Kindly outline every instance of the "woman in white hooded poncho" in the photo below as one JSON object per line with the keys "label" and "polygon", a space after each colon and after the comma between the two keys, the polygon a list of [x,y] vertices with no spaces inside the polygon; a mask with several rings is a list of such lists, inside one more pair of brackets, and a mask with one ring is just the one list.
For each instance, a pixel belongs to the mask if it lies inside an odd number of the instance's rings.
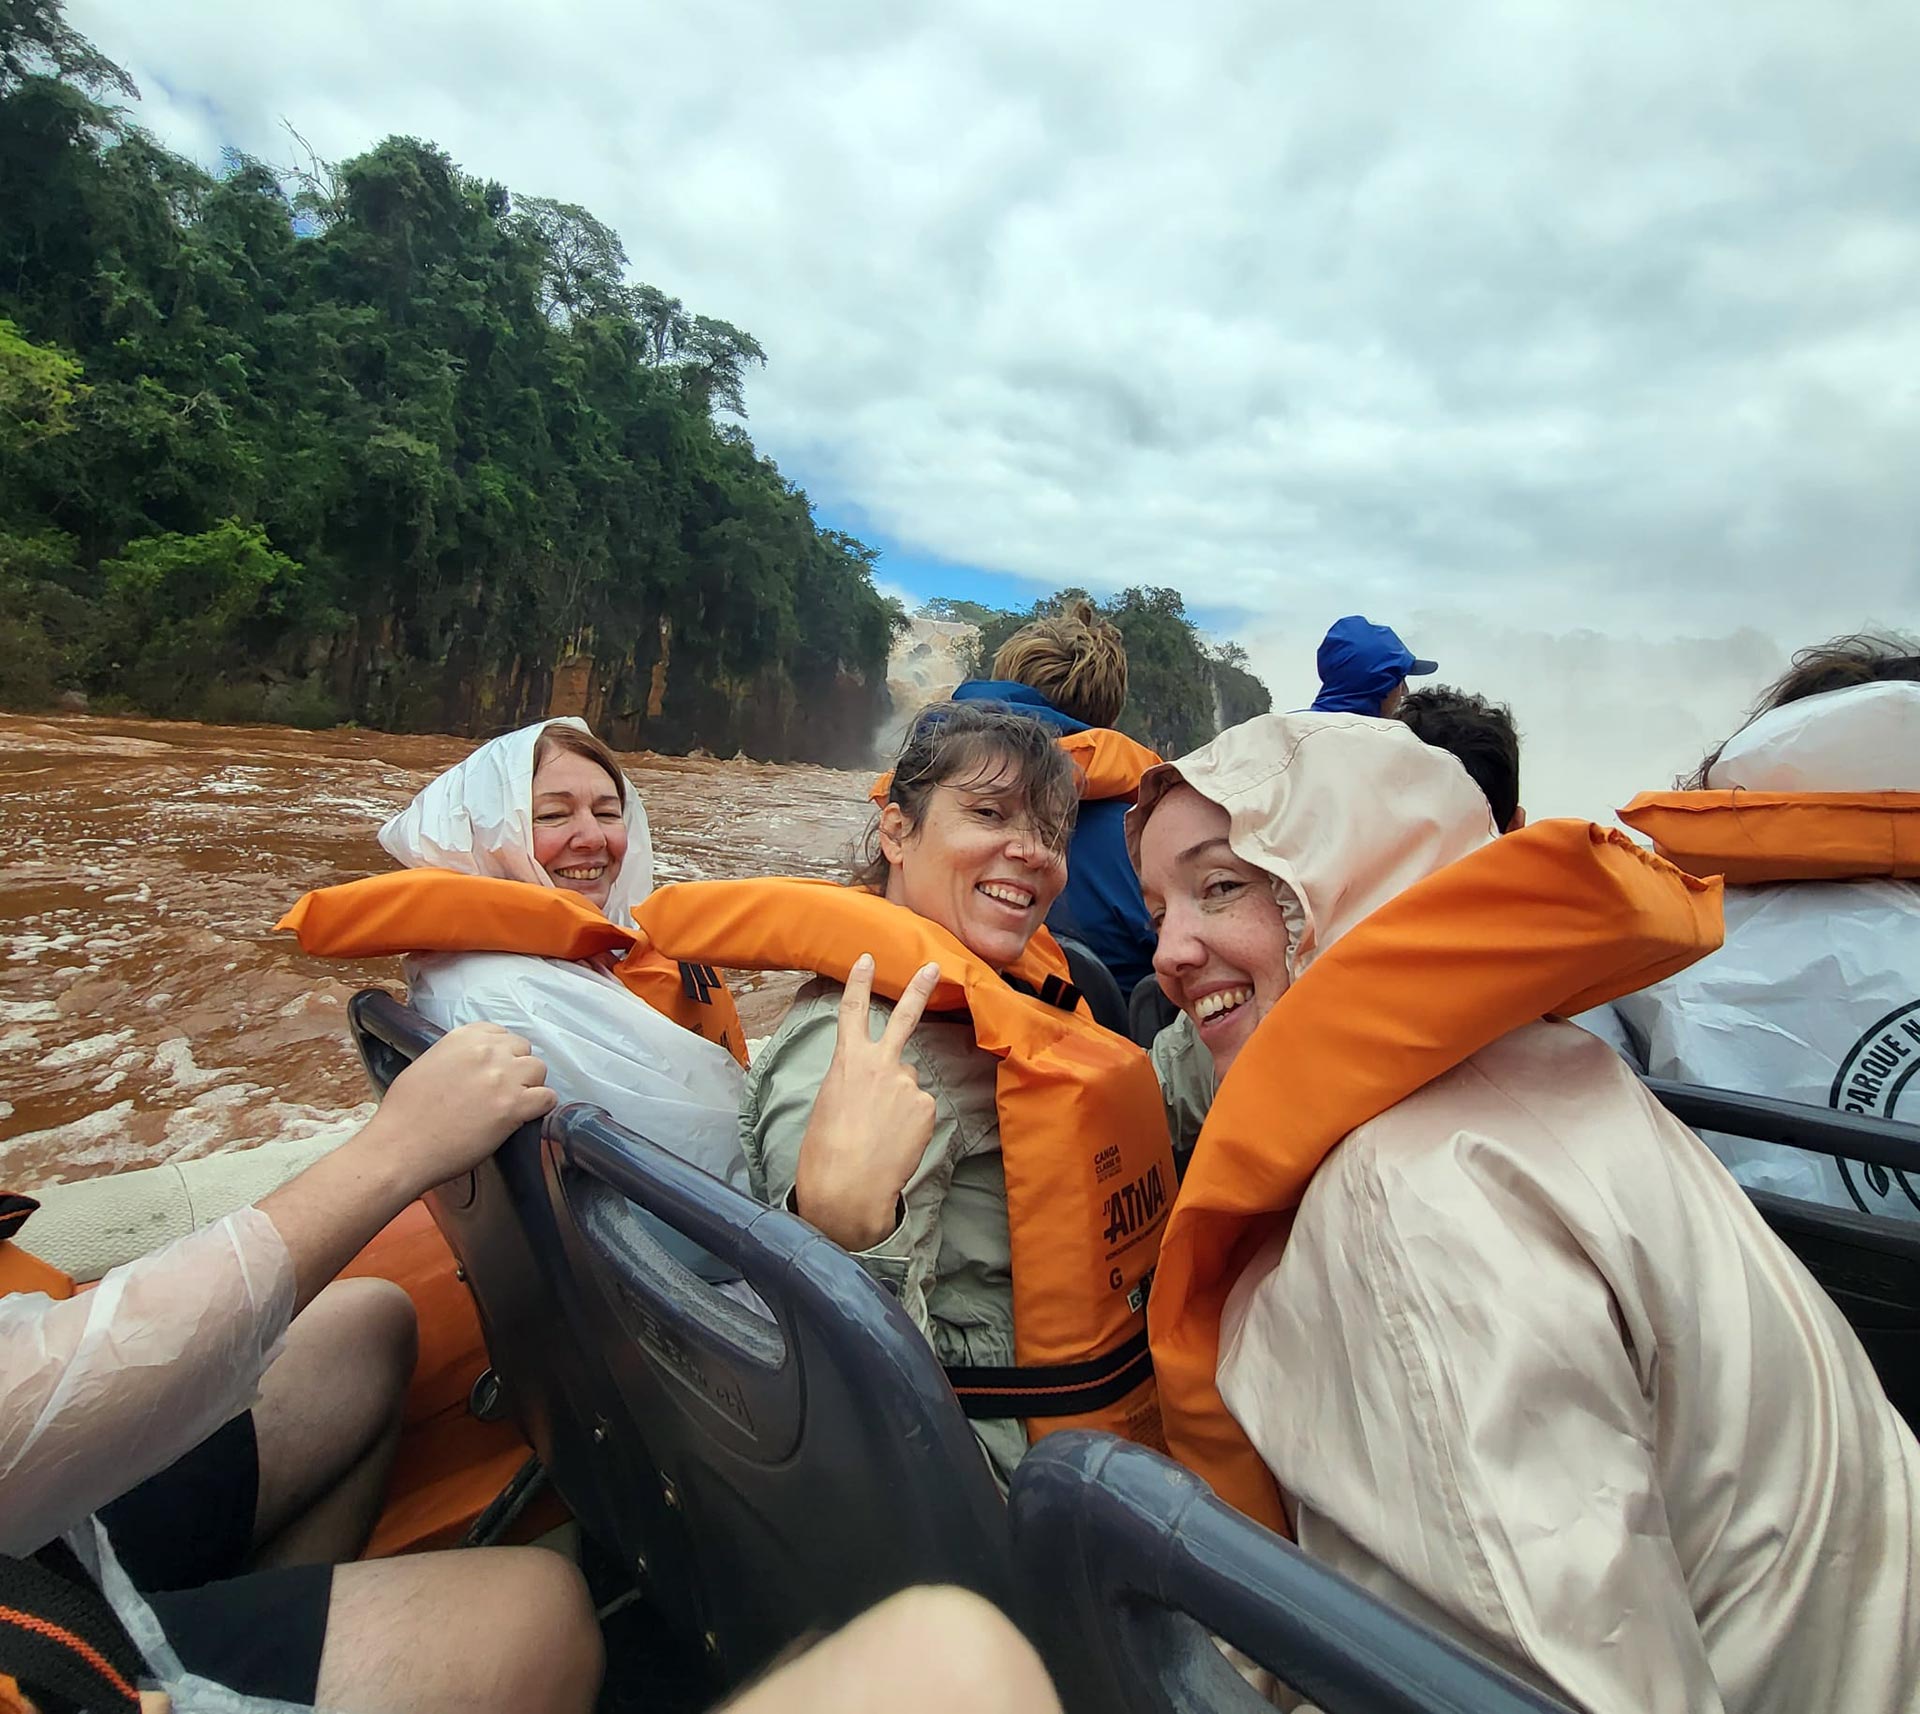
{"label": "woman in white hooded poncho", "polygon": [[[1593,1714],[1897,1714],[1920,1685],[1920,1454],[1843,1319],[1699,1140],[1665,1114],[1603,1043],[1532,1008],[1476,1052],[1444,1048],[1477,976],[1556,958],[1592,970],[1564,1000],[1648,979],[1712,945],[1713,893],[1604,830],[1552,822],[1497,840],[1483,798],[1457,763],[1390,721],[1314,715],[1260,718],[1145,778],[1129,832],[1159,936],[1156,971],[1214,1059],[1222,1081],[1166,1231],[1149,1316],[1170,1445],[1239,1504],[1260,1511],[1262,1484],[1309,1553]],[[1422,1068],[1317,1153],[1288,1141],[1320,1138],[1298,1113],[1342,1114],[1341,1088],[1397,1088],[1378,1073],[1390,1061]],[[1634,935],[1674,957],[1616,953]]]}
{"label": "woman in white hooded poncho", "polygon": [[[446,1028],[477,1019],[500,1023],[534,1043],[562,1100],[590,1101],[658,1145],[740,1188],[747,1183],[738,1130],[742,1071],[729,1053],[661,1016],[594,965],[509,953],[417,953],[405,961],[411,1002],[427,1019]],[[431,783],[380,829],[379,842],[398,862],[576,891],[617,924],[632,927],[632,907],[652,892],[652,850],[647,819],[637,794],[581,722],[570,718],[533,725],[491,740]]]}
{"label": "woman in white hooded poncho", "polygon": [[[1648,1075],[1762,1094],[1883,1118],[1920,1122],[1920,840],[1908,834],[1903,858],[1898,835],[1881,847],[1808,866],[1809,852],[1791,852],[1784,867],[1805,879],[1755,872],[1749,884],[1728,885],[1725,948],[1678,975],[1581,1019]],[[1742,836],[1767,817],[1871,800],[1884,810],[1885,826],[1920,825],[1920,651],[1903,639],[1861,636],[1806,650],[1763,699],[1763,709],[1713,754],[1681,793],[1643,796],[1620,814],[1665,848],[1663,834],[1716,813],[1736,834],[1720,857],[1751,863]],[[1707,1140],[1741,1182],[1753,1189],[1888,1217],[1920,1221],[1920,1179],[1771,1143],[1710,1135]],[[1675,851],[1675,860],[1701,874],[1721,869]]]}

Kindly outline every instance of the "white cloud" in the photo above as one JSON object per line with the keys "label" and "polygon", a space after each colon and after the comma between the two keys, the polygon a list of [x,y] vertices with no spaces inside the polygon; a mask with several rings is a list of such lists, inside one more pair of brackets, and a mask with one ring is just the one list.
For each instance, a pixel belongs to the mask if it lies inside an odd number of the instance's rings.
{"label": "white cloud", "polygon": [[[400,131],[434,139],[473,173],[586,204],[623,234],[639,275],[758,335],[772,361],[750,390],[755,438],[786,467],[915,551],[1064,584],[1176,583],[1195,604],[1251,611],[1242,633],[1281,689],[1330,617],[1442,615],[1459,659],[1498,678],[1508,645],[1573,661],[1586,630],[1647,643],[1609,668],[1659,704],[1658,661],[1676,637],[1804,639],[1920,611],[1920,311],[1917,307],[1920,15],[1896,1],[1705,0],[1692,8],[1554,0],[1314,4],[955,1],[936,10],[864,0],[618,6],[610,0],[298,0],[273,8],[226,0],[71,0],[70,17],[140,78],[151,128],[207,161],[223,141],[284,159],[283,116],[332,157]],[[1759,682],[1744,677],[1697,716],[1722,724]],[[1702,646],[1751,667],[1739,642]]]}
{"label": "white cloud", "polygon": [[[1531,816],[1574,815],[1603,821],[1639,791],[1668,788],[1741,723],[1761,689],[1786,665],[1786,653],[1775,640],[1749,627],[1721,636],[1676,634],[1671,630],[1610,634],[1584,627],[1554,634],[1451,608],[1411,612],[1397,624],[1407,643],[1435,659],[1442,670],[1435,681],[1467,686],[1512,707],[1522,738],[1522,798]],[[1243,639],[1254,668],[1266,679],[1279,709],[1306,707],[1318,688],[1312,662],[1325,622],[1303,620],[1258,626]]]}

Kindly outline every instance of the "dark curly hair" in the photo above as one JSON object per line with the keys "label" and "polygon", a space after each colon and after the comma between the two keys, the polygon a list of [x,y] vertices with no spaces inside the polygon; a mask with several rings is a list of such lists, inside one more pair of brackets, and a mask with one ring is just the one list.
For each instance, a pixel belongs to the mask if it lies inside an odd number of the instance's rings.
{"label": "dark curly hair", "polygon": [[1395,714],[1426,743],[1455,755],[1487,799],[1497,831],[1505,832],[1512,826],[1520,801],[1520,737],[1509,707],[1449,686],[1437,685],[1407,694]]}
{"label": "dark curly hair", "polygon": [[[887,801],[900,807],[911,831],[921,826],[932,791],[943,784],[976,791],[1004,784],[1023,793],[1029,815],[1048,849],[1064,850],[1077,819],[1080,780],[1076,768],[1049,729],[1037,720],[992,702],[951,702],[929,706],[916,718],[894,765]],[[853,878],[855,885],[884,893],[890,867],[880,845],[878,820],[869,828]]]}
{"label": "dark curly hair", "polygon": [[[1827,692],[1875,682],[1920,681],[1920,643],[1899,633],[1850,633],[1796,652],[1787,671],[1767,688],[1741,725],[1740,732],[1770,710]],[[1704,757],[1695,772],[1675,782],[1683,790],[1707,790],[1709,775],[1736,731]]]}

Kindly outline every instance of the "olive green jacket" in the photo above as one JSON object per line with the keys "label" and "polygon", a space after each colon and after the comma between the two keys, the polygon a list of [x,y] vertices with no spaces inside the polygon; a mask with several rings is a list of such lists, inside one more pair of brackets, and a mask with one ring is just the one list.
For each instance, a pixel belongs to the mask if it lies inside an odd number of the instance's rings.
{"label": "olive green jacket", "polygon": [[[1014,1361],[1011,1247],[995,1098],[996,1060],[975,1046],[969,1019],[924,1018],[901,1055],[936,1103],[934,1135],[904,1191],[905,1218],[895,1231],[855,1258],[899,1300],[944,1365],[1011,1365]],[[801,1143],[837,1040],[840,985],[822,977],[801,988],[782,1027],[757,1053],[746,1079],[742,1109],[742,1142],[754,1191],[769,1202],[789,1206]],[[998,1481],[1004,1486],[1027,1447],[1021,1423],[996,1419],[972,1424]],[[876,995],[869,1026],[877,1040],[893,1008]]]}
{"label": "olive green jacket", "polygon": [[[934,1136],[903,1194],[905,1217],[894,1232],[855,1258],[899,1300],[945,1365],[1010,1366],[1015,1360],[1011,1244],[995,1094],[997,1060],[975,1046],[969,1019],[931,1016],[923,1019],[902,1054],[936,1104]],[[789,1207],[802,1139],[837,1040],[841,985],[820,977],[802,988],[780,1030],[757,1052],[746,1078],[742,1110],[742,1143],[753,1191],[768,1202]],[[1213,1093],[1211,1062],[1183,1018],[1156,1042],[1154,1062],[1166,1085],[1168,1116],[1182,1163]],[[1005,1487],[1028,1444],[1021,1421],[1002,1419],[972,1423],[997,1480]],[[869,1025],[876,1040],[883,1031],[892,1006],[876,996]]]}

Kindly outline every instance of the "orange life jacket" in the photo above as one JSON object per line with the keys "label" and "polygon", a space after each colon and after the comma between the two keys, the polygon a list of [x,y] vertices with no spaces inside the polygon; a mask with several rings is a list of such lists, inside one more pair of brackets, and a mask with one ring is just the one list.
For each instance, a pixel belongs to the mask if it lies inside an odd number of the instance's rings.
{"label": "orange life jacket", "polygon": [[75,1295],[75,1283],[67,1274],[36,1257],[13,1241],[28,1217],[40,1206],[35,1199],[18,1193],[0,1191],[0,1297],[17,1292],[42,1293],[55,1300],[64,1300]]}
{"label": "orange life jacket", "polygon": [[1287,1228],[1316,1169],[1344,1137],[1507,1033],[1544,1015],[1577,1013],[1658,981],[1714,950],[1722,941],[1721,885],[1685,875],[1617,832],[1574,821],[1545,821],[1495,841],[1400,893],[1325,951],[1273,1006],[1224,1078],[1197,1143],[1165,1235],[1150,1304],[1151,1342],[1170,1450],[1240,1510],[1283,1534],[1289,1526],[1274,1478],[1225,1406],[1216,1385],[1221,1317],[1229,1292],[1260,1246]]}
{"label": "orange life jacket", "polygon": [[613,974],[631,992],[673,1022],[727,1049],[742,1066],[746,1063],[745,1039],[731,992],[711,966],[674,962],[651,951],[633,930],[612,923],[585,899],[567,891],[431,868],[410,868],[307,893],[275,926],[296,934],[303,951],[316,956],[346,959],[429,952],[514,952],[577,961],[608,953],[625,953]]}
{"label": "orange life jacket", "polygon": [[1839,880],[1875,877],[1920,878],[1920,792],[1840,793],[1759,792],[1735,789],[1641,794],[1619,813],[1621,821],[1652,838],[1659,853],[1692,875],[1719,876],[1736,886],[1802,880]]}
{"label": "orange life jacket", "polygon": [[676,884],[655,891],[636,911],[640,928],[663,955],[741,968],[809,971],[843,982],[861,952],[875,957],[875,992],[896,1000],[921,966],[936,961],[943,972],[928,1009],[969,1012],[977,1046],[997,1059],[996,1100],[1011,1233],[1016,1361],[1010,1368],[949,1370],[956,1392],[971,1417],[1025,1419],[1030,1440],[1070,1426],[1105,1429],[1153,1446],[1161,1443],[1144,1314],[1146,1290],[1176,1182],[1157,1082],[1142,1050],[1091,1021],[1060,976],[1050,940],[1033,947],[1007,975],[1040,989],[1039,996],[1020,992],[943,928],[874,894],[825,882],[767,879]]}
{"label": "orange life jacket", "polygon": [[[1059,736],[1058,743],[1075,763],[1081,778],[1080,798],[1084,801],[1136,798],[1143,773],[1163,760],[1155,752],[1114,729],[1096,728]],[[885,805],[893,778],[890,771],[876,778],[868,797],[877,805]]]}

